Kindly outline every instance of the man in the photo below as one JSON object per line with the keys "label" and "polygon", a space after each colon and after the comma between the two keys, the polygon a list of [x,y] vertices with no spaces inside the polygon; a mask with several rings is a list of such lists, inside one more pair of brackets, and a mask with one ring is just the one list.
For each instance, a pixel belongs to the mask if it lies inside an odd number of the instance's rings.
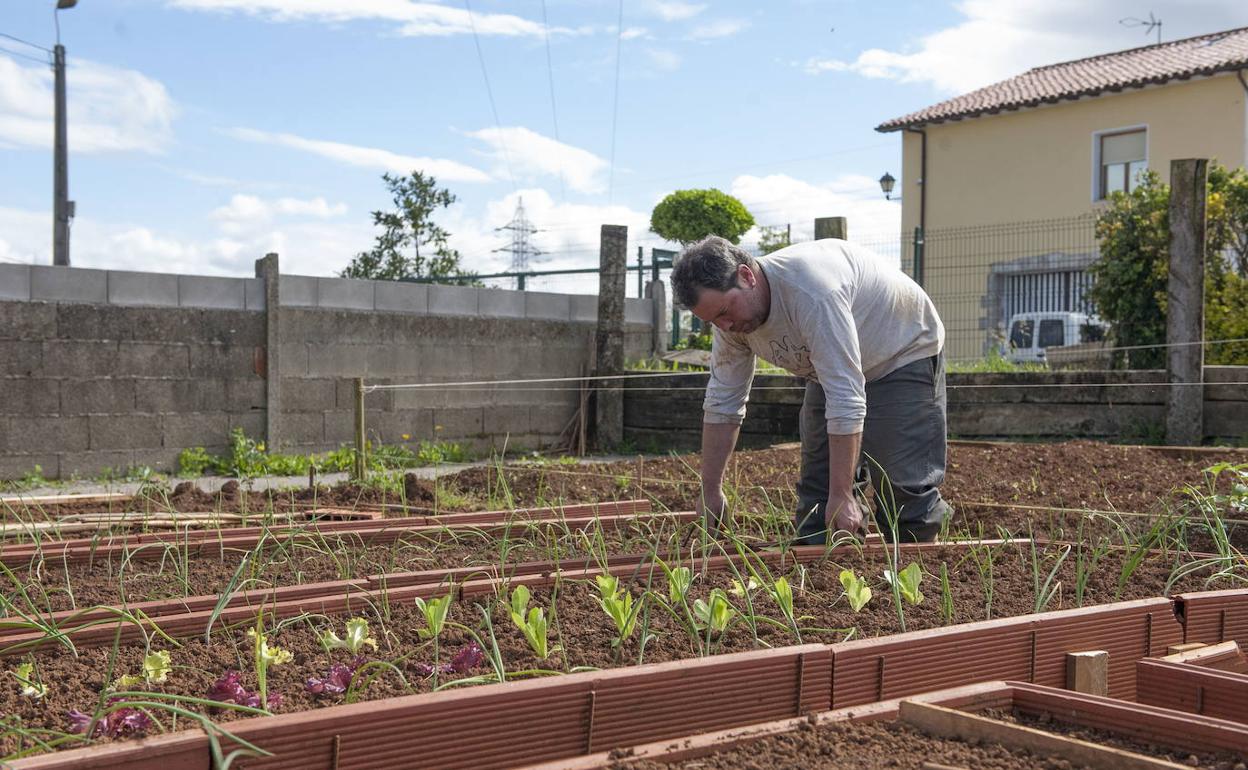
{"label": "man", "polygon": [[711,370],[705,398],[702,444],[702,493],[708,524],[716,525],[724,512],[723,475],[745,412],[757,356],[808,380],[800,416],[801,462],[796,525],[800,543],[823,543],[828,532],[864,530],[863,517],[854,496],[855,477],[864,463],[876,493],[876,520],[881,532],[891,538],[889,516],[894,516],[901,541],[934,540],[949,509],[939,493],[946,465],[946,408],[943,352],[944,328],[928,295],[902,271],[881,264],[879,256],[845,241],[828,239],[794,245],[757,260],[721,237],[711,236],[686,248],[672,270],[674,300],[714,327]]}

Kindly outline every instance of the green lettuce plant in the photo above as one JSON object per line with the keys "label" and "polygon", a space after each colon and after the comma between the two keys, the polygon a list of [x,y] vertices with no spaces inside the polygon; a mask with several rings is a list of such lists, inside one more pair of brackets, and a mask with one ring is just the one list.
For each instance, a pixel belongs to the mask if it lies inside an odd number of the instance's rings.
{"label": "green lettuce plant", "polygon": [[612,642],[612,647],[619,648],[625,640],[631,636],[635,629],[639,612],[644,604],[644,600],[635,602],[631,593],[619,587],[618,578],[612,575],[597,575],[596,581],[600,596],[599,603],[606,614],[612,619],[618,635]]}
{"label": "green lettuce plant", "polygon": [[536,656],[540,659],[545,659],[559,650],[548,645],[548,624],[543,607],[527,607],[531,594],[526,586],[520,585],[513,589],[510,595],[509,607],[511,620],[521,631]]}
{"label": "green lettuce plant", "polygon": [[869,602],[872,597],[872,590],[867,584],[865,579],[859,578],[851,568],[840,571],[839,579],[844,589],[852,610],[856,613],[860,612]]}
{"label": "green lettuce plant", "polygon": [[36,677],[33,662],[28,661],[17,666],[15,671],[11,672],[21,687],[20,694],[24,697],[37,700],[46,695],[47,687]]}
{"label": "green lettuce plant", "polygon": [[699,623],[699,629],[709,630],[711,637],[720,637],[727,629],[737,614],[736,609],[732,607],[723,589],[715,588],[711,592],[707,600],[699,599],[694,601],[693,612]]}
{"label": "green lettuce plant", "polygon": [[325,630],[320,637],[321,644],[328,651],[343,649],[354,655],[358,655],[364,646],[369,646],[376,650],[377,646],[376,640],[369,636],[369,626],[367,620],[358,617],[350,619],[346,622],[346,638],[340,638],[331,630]]}
{"label": "green lettuce plant", "polygon": [[885,579],[900,592],[903,599],[910,604],[915,605],[920,604],[924,598],[919,586],[923,574],[917,563],[911,562],[896,575],[890,570],[885,570],[884,575]]}
{"label": "green lettuce plant", "polygon": [[425,619],[426,628],[418,630],[419,636],[424,639],[437,638],[442,632],[445,625],[452,599],[452,594],[447,594],[446,596],[426,600],[417,596],[415,603]]}

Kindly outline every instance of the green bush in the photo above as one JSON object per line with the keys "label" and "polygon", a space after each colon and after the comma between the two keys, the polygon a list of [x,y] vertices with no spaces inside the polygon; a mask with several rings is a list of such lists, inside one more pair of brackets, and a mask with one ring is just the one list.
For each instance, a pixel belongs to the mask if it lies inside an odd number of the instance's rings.
{"label": "green bush", "polygon": [[[231,433],[230,453],[223,457],[213,457],[202,446],[186,449],[179,454],[179,476],[198,476],[213,473],[246,479],[264,475],[277,476],[305,476],[313,466],[322,473],[349,472],[354,466],[355,450],[353,446],[344,445],[335,450],[317,455],[266,453],[264,443],[249,438],[238,428]],[[421,441],[415,450],[403,445],[365,445],[369,470],[378,471],[399,469],[451,462],[464,462],[470,459],[469,454],[462,445],[451,442],[437,442]]]}

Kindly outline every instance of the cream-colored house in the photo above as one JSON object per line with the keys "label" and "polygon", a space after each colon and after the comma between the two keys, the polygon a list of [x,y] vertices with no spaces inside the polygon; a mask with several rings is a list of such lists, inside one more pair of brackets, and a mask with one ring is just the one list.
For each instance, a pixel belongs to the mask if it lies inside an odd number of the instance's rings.
{"label": "cream-colored house", "polygon": [[876,130],[903,133],[902,208],[903,233],[922,227],[921,277],[946,321],[951,359],[980,357],[1013,312],[1087,309],[1081,294],[1088,284],[1085,269],[1096,257],[1093,221],[1108,192],[1132,188],[1141,169],[1152,169],[1168,180],[1171,159],[1210,157],[1231,168],[1248,163],[1248,27],[1046,66],[883,123]]}

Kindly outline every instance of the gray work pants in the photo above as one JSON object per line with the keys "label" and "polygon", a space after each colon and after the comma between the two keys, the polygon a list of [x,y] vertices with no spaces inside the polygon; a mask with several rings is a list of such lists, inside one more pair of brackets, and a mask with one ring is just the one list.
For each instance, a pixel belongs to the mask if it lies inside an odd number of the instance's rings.
{"label": "gray work pants", "polygon": [[[875,491],[875,516],[880,532],[891,540],[889,517],[896,515],[900,541],[929,541],[935,538],[951,508],[940,496],[938,486],[943,482],[946,468],[946,391],[943,353],[908,364],[876,381],[866,383],[866,411],[856,483],[860,487],[868,476]],[[795,520],[799,544],[824,544],[827,531],[823,513],[828,494],[829,464],[824,389],[818,382],[809,382],[800,413],[801,471],[797,486],[798,510]]]}

